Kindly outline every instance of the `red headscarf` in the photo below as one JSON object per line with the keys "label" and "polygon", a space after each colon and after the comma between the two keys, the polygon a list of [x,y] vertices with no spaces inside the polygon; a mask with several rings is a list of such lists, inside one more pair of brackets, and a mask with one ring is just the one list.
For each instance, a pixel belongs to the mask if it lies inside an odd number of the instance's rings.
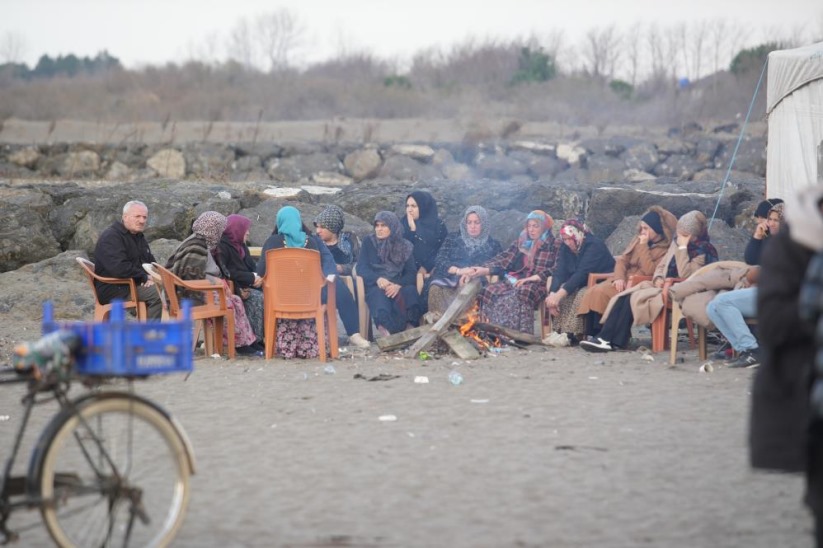
{"label": "red headscarf", "polygon": [[240,258],[245,256],[244,246],[245,242],[245,236],[251,225],[251,220],[242,215],[232,214],[227,217],[227,224],[223,233],[227,238],[234,248],[238,251]]}

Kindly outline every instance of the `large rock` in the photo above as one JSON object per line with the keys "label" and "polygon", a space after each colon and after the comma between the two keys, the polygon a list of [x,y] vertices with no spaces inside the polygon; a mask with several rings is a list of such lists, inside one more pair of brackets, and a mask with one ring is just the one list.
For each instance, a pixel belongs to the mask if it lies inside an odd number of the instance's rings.
{"label": "large rock", "polygon": [[64,158],[58,169],[59,174],[64,177],[85,177],[94,175],[99,171],[101,163],[100,157],[96,152],[89,150],[80,150],[82,151],[69,152]]}
{"label": "large rock", "polygon": [[60,245],[51,230],[51,225],[48,220],[48,213],[54,206],[54,201],[49,194],[41,190],[29,188],[4,188],[0,186],[3,198],[0,202],[0,272],[14,270],[24,265],[37,262],[53,256],[61,252]]}
{"label": "large rock", "polygon": [[[75,258],[79,256],[86,257],[84,253],[77,251],[67,251],[24,266],[17,270],[0,273],[0,311],[5,321],[21,321],[42,320],[42,303],[48,299],[53,303],[55,320],[93,320],[94,302],[91,289]],[[31,341],[40,338],[40,331],[31,334]]]}
{"label": "large rock", "polygon": [[8,160],[12,163],[19,166],[34,169],[41,155],[38,149],[34,147],[25,147],[8,155]]}
{"label": "large rock", "polygon": [[160,177],[172,179],[179,179],[184,177],[186,173],[186,162],[184,156],[181,152],[174,149],[163,149],[156,153],[147,160],[147,166],[156,172]]}
{"label": "large rock", "polygon": [[382,164],[382,159],[378,151],[373,148],[366,148],[368,149],[356,150],[346,155],[343,162],[347,173],[356,181],[360,181],[371,178],[376,176],[379,171]]}
{"label": "large rock", "polygon": [[309,154],[300,155],[283,158],[276,158],[268,162],[267,167],[267,171],[272,178],[277,181],[292,182],[310,178],[314,174],[322,172],[342,172],[343,166],[337,156],[332,154],[326,153],[317,152]]}

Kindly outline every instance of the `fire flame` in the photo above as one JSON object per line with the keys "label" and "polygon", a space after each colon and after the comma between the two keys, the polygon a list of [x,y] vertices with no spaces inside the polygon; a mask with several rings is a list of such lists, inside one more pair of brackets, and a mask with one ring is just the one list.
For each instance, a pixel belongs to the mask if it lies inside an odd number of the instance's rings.
{"label": "fire flame", "polygon": [[502,346],[499,338],[495,337],[489,339],[482,337],[474,327],[478,323],[480,318],[478,305],[476,303],[473,308],[466,312],[466,321],[459,328],[460,334],[464,337],[472,340],[479,346],[481,350],[488,350],[492,347],[498,347]]}

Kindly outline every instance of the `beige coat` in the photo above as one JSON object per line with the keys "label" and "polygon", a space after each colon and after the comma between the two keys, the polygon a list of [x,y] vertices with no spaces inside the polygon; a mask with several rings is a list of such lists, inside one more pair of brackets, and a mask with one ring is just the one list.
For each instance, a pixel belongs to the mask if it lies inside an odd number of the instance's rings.
{"label": "beige coat", "polygon": [[660,206],[651,206],[648,211],[657,212],[660,217],[664,232],[661,240],[651,246],[645,245],[639,245],[639,237],[635,236],[621,255],[615,258],[615,267],[613,275],[586,291],[577,314],[584,314],[594,311],[602,314],[607,308],[609,302],[618,292],[611,283],[616,279],[621,279],[627,283],[632,275],[651,276],[657,264],[665,254],[675,234],[677,221],[675,216]]}
{"label": "beige coat", "polygon": [[[652,323],[664,308],[664,302],[661,288],[655,287],[653,282],[643,282],[612,297],[601,319],[601,323],[605,323],[617,299],[622,296],[629,295],[634,319],[633,325],[643,325]],[[681,278],[686,278],[695,272],[705,264],[706,255],[699,255],[690,260],[687,249],[679,249],[676,240],[671,243],[666,254],[656,267],[653,280],[664,280],[668,265],[673,257],[676,262],[678,272]]]}
{"label": "beige coat", "polygon": [[751,267],[739,261],[722,261],[712,265],[712,269],[695,273],[686,280],[673,285],[670,290],[670,295],[680,306],[685,317],[689,318],[700,325],[710,329],[713,326],[706,312],[707,305],[716,295],[724,291],[746,286],[746,275]]}

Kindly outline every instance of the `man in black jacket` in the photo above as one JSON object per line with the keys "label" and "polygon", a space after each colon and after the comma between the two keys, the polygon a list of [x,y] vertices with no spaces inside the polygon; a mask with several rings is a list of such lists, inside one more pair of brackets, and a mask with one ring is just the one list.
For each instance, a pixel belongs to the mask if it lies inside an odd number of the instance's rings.
{"label": "man in black jacket", "polygon": [[[162,305],[153,283],[143,268],[141,264],[156,262],[143,233],[146,227],[148,211],[146,205],[139,201],[129,201],[123,208],[122,221],[117,221],[103,231],[96,245],[94,253],[95,272],[102,277],[131,278],[137,283],[138,299],[146,303],[148,319],[161,319]],[[99,298],[104,305],[118,298],[125,300],[129,298],[128,286],[107,284],[95,280]]]}

